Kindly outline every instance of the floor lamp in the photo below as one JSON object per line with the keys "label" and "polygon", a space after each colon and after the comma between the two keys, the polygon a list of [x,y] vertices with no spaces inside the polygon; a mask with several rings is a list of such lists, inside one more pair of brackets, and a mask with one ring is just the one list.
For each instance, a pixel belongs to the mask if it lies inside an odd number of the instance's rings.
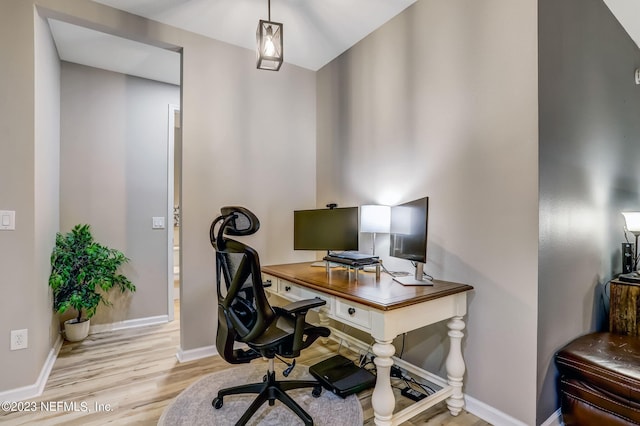
{"label": "floor lamp", "polygon": [[376,233],[390,233],[390,207],[382,205],[364,205],[360,207],[360,233],[373,233],[373,244],[372,255],[375,256],[376,240]]}

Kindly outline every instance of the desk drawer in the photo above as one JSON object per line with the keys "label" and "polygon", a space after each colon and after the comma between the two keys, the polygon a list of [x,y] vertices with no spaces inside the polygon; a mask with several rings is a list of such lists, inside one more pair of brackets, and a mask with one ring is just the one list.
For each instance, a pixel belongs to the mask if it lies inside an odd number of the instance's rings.
{"label": "desk drawer", "polygon": [[301,299],[308,299],[319,298],[325,301],[327,305],[324,305],[319,308],[315,308],[316,311],[322,308],[326,309],[329,315],[334,315],[334,299],[332,296],[325,294],[312,290],[305,288],[301,288]]}
{"label": "desk drawer", "polygon": [[362,330],[367,331],[371,329],[371,322],[370,313],[367,307],[356,303],[342,300],[336,300],[336,311],[335,313],[336,317],[345,322],[353,325]]}
{"label": "desk drawer", "polygon": [[296,301],[304,298],[302,294],[304,290],[300,286],[296,285],[284,280],[278,279],[278,294],[287,299]]}
{"label": "desk drawer", "polygon": [[278,290],[278,280],[277,278],[267,274],[262,274],[262,280],[264,284],[270,283],[272,285],[268,286],[263,287],[268,297],[270,294],[277,294]]}

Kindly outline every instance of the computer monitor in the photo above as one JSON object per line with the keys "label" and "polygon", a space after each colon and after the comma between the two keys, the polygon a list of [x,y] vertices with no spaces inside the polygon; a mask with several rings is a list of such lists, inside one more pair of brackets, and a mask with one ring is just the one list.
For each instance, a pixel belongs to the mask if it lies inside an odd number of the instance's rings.
{"label": "computer monitor", "polygon": [[294,250],[329,250],[341,251],[358,249],[358,208],[353,206],[348,208],[340,208],[305,210],[294,211]]}
{"label": "computer monitor", "polygon": [[426,261],[427,243],[428,213],[428,197],[419,199],[391,207],[390,224],[390,256],[416,262],[416,271],[414,276],[402,277],[394,277],[394,280],[406,285],[432,285],[431,281],[425,279],[423,272]]}

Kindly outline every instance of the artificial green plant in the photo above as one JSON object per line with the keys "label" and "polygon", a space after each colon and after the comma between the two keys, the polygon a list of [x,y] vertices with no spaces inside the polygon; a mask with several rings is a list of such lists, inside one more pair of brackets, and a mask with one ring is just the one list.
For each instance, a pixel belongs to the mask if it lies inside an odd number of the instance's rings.
{"label": "artificial green plant", "polygon": [[107,293],[115,286],[122,292],[128,291],[135,292],[136,288],[128,278],[118,272],[119,268],[130,260],[123,253],[115,249],[109,248],[94,241],[90,226],[86,224],[79,224],[66,234],[57,233],[55,245],[51,255],[51,262],[52,270],[49,279],[49,284],[53,291],[53,306],[55,311],[61,314],[72,308],[77,312],[76,322],[91,318],[95,313],[96,309],[101,302],[108,306],[112,304],[102,296]]}

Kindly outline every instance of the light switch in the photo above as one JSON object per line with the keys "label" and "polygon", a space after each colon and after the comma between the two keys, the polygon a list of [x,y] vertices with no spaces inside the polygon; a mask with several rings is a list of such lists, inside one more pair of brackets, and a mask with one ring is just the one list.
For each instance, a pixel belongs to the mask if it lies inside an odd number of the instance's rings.
{"label": "light switch", "polygon": [[152,228],[155,229],[164,229],[165,227],[165,218],[163,217],[153,217],[152,220]]}
{"label": "light switch", "polygon": [[15,230],[15,211],[8,211],[0,210],[0,230]]}

